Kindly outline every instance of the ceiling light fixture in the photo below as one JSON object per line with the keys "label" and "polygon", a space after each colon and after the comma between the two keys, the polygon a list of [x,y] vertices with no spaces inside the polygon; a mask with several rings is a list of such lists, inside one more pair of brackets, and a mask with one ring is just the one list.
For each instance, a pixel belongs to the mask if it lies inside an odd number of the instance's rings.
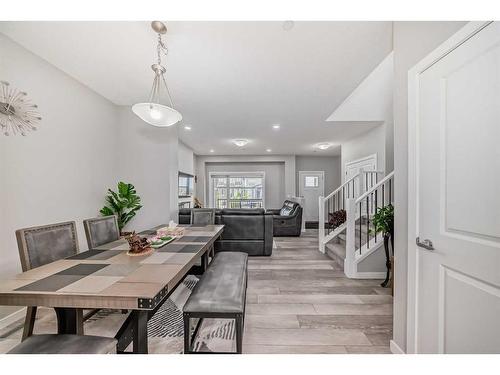
{"label": "ceiling light fixture", "polygon": [[[144,121],[154,126],[161,127],[166,127],[174,125],[182,120],[182,116],[174,107],[168,87],[164,75],[166,71],[165,67],[161,65],[161,54],[167,55],[168,50],[162,39],[162,35],[166,34],[167,30],[165,24],[159,21],[152,21],[151,26],[158,36],[157,51],[157,62],[151,66],[155,76],[153,82],[148,103],[136,103],[132,108],[133,112]],[[160,103],[161,99],[161,90],[163,86],[170,105],[170,107]]]}
{"label": "ceiling light fixture", "polygon": [[283,30],[288,31],[292,30],[295,25],[295,22],[291,20],[286,20],[288,21],[284,21],[282,25]]}
{"label": "ceiling light fixture", "polygon": [[279,124],[276,124],[272,125],[272,128],[275,130],[279,130],[280,129],[280,125]]}
{"label": "ceiling light fixture", "polygon": [[232,141],[235,145],[239,147],[243,147],[249,143],[249,140],[245,139],[236,139]]}
{"label": "ceiling light fixture", "polygon": [[186,126],[188,125],[184,126],[184,129],[189,131],[190,130],[192,129],[191,126]]}
{"label": "ceiling light fixture", "polygon": [[210,149],[210,153],[214,153],[214,150],[212,149]]}
{"label": "ceiling light fixture", "polygon": [[322,150],[326,150],[332,146],[332,144],[330,143],[319,143],[315,146],[319,149]]}
{"label": "ceiling light fixture", "polygon": [[266,149],[266,152],[272,152],[272,150],[270,149]]}

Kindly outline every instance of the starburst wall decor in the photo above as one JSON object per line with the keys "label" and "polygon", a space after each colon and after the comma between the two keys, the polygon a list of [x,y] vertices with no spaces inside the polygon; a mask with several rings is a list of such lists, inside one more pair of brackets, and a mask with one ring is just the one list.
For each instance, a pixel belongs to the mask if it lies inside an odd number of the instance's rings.
{"label": "starburst wall decor", "polygon": [[41,119],[40,115],[38,111],[38,106],[32,103],[30,99],[28,99],[26,92],[11,88],[9,83],[4,81],[0,81],[0,128],[5,136],[21,134],[20,135],[25,136],[30,131],[35,131],[38,123]]}

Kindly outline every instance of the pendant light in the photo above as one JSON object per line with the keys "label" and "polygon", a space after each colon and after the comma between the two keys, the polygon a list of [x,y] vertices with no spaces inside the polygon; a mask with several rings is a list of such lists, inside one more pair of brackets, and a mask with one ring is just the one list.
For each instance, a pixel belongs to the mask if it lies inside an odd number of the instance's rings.
{"label": "pendant light", "polygon": [[[182,116],[174,107],[164,75],[166,71],[165,67],[161,63],[161,57],[162,53],[166,55],[168,50],[162,40],[162,35],[166,34],[167,30],[165,24],[159,21],[152,21],[151,26],[158,36],[157,53],[157,62],[150,67],[154,73],[154,78],[148,102],[144,103],[138,103],[132,106],[132,111],[145,122],[154,126],[161,127],[166,127],[174,125],[182,120]],[[161,99],[161,92],[164,90],[168,99],[170,106],[167,106],[160,103]]]}

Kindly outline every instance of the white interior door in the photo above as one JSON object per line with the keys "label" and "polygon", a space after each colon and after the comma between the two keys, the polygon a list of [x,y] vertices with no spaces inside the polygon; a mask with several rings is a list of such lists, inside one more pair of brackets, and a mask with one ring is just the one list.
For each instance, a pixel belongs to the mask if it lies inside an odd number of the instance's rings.
{"label": "white interior door", "polygon": [[303,210],[303,214],[306,221],[310,221],[319,222],[319,196],[324,196],[324,171],[299,171],[299,194],[304,197],[305,202],[305,206]]}
{"label": "white interior door", "polygon": [[500,92],[500,23],[493,23],[466,39],[457,38],[456,44],[423,70],[415,75],[416,79],[414,99],[416,136],[415,201],[416,216],[415,233],[421,241],[430,240],[434,249],[426,249],[424,245],[417,246],[415,237],[409,239],[410,265],[414,267],[415,285],[410,285],[416,300],[409,306],[414,309],[414,335],[413,350],[422,353],[500,353]]}

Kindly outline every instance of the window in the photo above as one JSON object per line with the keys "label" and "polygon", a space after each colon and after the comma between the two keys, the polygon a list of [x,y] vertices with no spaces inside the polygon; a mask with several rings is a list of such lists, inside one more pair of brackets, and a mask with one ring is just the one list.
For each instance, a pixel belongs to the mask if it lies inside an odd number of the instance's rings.
{"label": "window", "polygon": [[319,187],[319,177],[317,176],[305,176],[305,187],[310,188],[314,188]]}
{"label": "window", "polygon": [[193,184],[194,176],[182,172],[178,172],[178,196],[181,197],[191,197],[193,194]]}
{"label": "window", "polygon": [[263,174],[248,175],[232,174],[211,175],[212,182],[211,185],[213,201],[213,207],[222,209],[223,208],[264,208],[263,196],[264,176]]}

